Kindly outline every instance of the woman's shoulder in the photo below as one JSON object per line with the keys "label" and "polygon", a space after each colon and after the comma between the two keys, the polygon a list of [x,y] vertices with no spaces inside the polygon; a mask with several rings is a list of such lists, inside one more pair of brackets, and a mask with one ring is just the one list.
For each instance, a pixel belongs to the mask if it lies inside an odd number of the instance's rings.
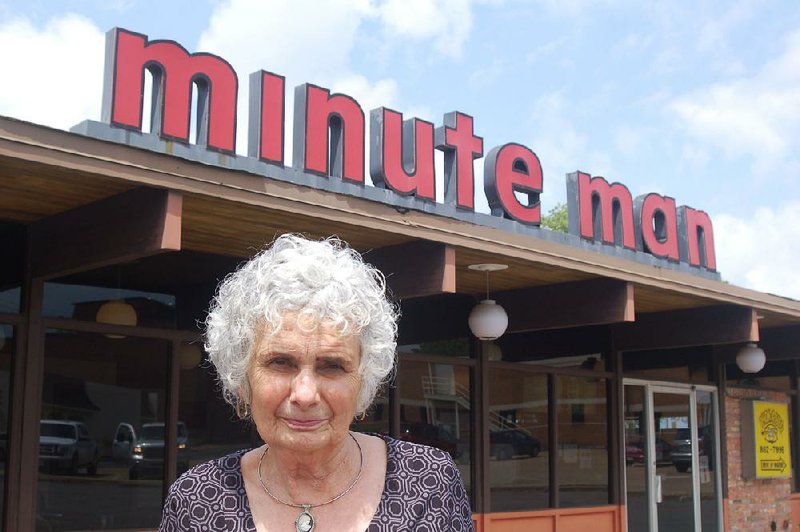
{"label": "woman's shoulder", "polygon": [[385,435],[379,435],[387,444],[387,470],[381,504],[369,529],[370,532],[382,530],[449,530],[468,531],[473,530],[470,506],[458,468],[449,453],[433,447],[396,439]]}
{"label": "woman's shoulder", "polygon": [[255,530],[248,504],[240,465],[242,456],[247,450],[242,450],[194,466],[179,477],[171,486],[162,511],[162,517],[159,529],[162,532],[175,532],[189,530]]}
{"label": "woman's shoulder", "polygon": [[213,490],[216,486],[221,489],[238,491],[244,489],[244,483],[241,472],[241,458],[249,449],[242,449],[194,466],[178,477],[170,489],[174,493],[187,494],[209,489]]}
{"label": "woman's shoulder", "polygon": [[394,438],[386,435],[379,436],[386,442],[390,457],[393,453],[397,459],[415,459],[443,463],[452,463],[453,461],[450,454],[438,448]]}
{"label": "woman's shoulder", "polygon": [[437,448],[393,438],[385,435],[381,435],[387,446],[387,476],[401,471],[405,474],[420,475],[438,474],[450,478],[458,478],[458,469],[450,454]]}

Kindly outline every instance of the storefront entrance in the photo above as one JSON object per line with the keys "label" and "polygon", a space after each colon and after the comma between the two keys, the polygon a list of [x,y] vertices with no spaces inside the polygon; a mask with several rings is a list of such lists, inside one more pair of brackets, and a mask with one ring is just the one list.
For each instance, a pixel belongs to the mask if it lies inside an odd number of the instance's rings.
{"label": "storefront entrance", "polygon": [[628,531],[632,532],[683,531],[718,531],[722,529],[720,490],[718,408],[716,387],[694,386],[626,379],[624,383],[624,427],[626,499]]}

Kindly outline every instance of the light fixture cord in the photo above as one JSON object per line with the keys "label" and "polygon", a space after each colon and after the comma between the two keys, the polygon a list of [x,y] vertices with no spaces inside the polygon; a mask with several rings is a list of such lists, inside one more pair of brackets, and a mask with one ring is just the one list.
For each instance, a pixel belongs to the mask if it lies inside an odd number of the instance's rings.
{"label": "light fixture cord", "polygon": [[488,301],[489,297],[489,271],[487,268],[486,273],[486,298]]}

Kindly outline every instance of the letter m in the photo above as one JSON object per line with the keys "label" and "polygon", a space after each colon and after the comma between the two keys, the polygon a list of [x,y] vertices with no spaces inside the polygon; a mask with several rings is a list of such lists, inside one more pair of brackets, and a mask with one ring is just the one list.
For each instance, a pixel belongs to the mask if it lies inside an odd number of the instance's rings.
{"label": "letter m", "polygon": [[582,172],[575,172],[567,175],[568,223],[570,233],[579,235],[585,239],[620,246],[631,249],[636,249],[633,214],[632,196],[627,188],[619,183],[610,184],[602,177],[592,177]]}
{"label": "letter m", "polygon": [[147,36],[115,27],[106,35],[106,61],[102,115],[103,121],[114,126],[141,131],[142,123],[144,88],[144,70],[148,69],[153,76],[152,110],[151,121],[153,132],[164,138],[189,143],[192,84],[197,84],[197,143],[218,151],[235,153],[236,114],[238,83],[236,73],[228,62],[217,56],[205,53],[190,54],[177,42],[160,40],[148,42]]}

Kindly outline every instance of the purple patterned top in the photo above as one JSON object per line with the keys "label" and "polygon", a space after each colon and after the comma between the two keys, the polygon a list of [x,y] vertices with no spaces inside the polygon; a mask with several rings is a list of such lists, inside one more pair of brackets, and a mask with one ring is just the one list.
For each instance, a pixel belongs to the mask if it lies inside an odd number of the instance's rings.
{"label": "purple patterned top", "polygon": [[[458,470],[449,454],[437,449],[381,436],[387,442],[387,469],[383,493],[376,512],[368,528],[367,532],[392,532],[408,530],[427,532],[452,531],[474,531],[468,499]],[[241,456],[247,451],[241,450],[218,459],[196,466],[184,474],[171,486],[164,506],[160,528],[160,532],[197,531],[256,531],[244,485],[240,464]]]}

